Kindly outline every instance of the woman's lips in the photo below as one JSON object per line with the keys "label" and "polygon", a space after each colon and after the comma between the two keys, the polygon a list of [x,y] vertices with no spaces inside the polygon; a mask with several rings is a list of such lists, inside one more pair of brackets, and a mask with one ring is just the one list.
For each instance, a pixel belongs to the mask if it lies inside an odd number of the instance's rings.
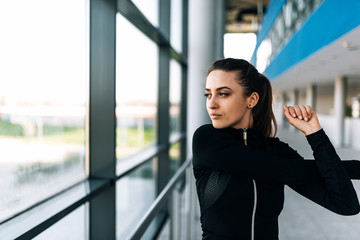
{"label": "woman's lips", "polygon": [[221,117],[223,115],[212,113],[210,115],[211,119],[217,119]]}

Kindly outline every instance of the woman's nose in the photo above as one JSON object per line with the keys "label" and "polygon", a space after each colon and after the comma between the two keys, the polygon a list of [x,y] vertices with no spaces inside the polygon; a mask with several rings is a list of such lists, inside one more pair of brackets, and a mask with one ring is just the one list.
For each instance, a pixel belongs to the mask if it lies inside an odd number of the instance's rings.
{"label": "woman's nose", "polygon": [[212,97],[211,98],[207,100],[208,108],[213,109],[217,108],[218,106],[218,102],[217,104],[216,98]]}

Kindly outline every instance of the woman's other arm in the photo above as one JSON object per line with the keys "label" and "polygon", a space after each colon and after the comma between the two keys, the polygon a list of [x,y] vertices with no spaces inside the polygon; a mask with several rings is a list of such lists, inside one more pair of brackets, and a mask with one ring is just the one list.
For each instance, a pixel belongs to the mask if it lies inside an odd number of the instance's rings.
{"label": "woman's other arm", "polygon": [[300,106],[288,107],[284,106],[284,115],[292,125],[304,133],[313,151],[316,165],[323,182],[319,183],[292,186],[293,189],[312,200],[329,209],[340,214],[347,215],[357,214],[360,210],[359,202],[354,188],[344,165],[337,154],[333,146],[321,127],[315,112],[311,108],[310,106]]}

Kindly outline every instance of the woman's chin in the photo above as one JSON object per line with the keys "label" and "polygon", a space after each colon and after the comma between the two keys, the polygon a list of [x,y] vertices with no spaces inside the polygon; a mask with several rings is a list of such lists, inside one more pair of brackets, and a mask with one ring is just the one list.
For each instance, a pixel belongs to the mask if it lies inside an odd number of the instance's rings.
{"label": "woman's chin", "polygon": [[227,125],[220,123],[216,121],[212,121],[212,124],[214,128],[219,129],[225,128],[228,127]]}

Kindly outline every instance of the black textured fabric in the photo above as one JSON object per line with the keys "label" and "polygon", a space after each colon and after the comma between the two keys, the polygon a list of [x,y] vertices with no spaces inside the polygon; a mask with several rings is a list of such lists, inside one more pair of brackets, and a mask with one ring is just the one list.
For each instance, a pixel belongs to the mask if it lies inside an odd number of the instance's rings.
{"label": "black textured fabric", "polygon": [[284,199],[283,190],[285,184],[304,196],[326,208],[339,214],[348,215],[359,213],[359,205],[356,193],[349,178],[360,179],[360,161],[341,161],[323,130],[307,136],[308,141],[314,152],[315,160],[304,160],[299,154],[277,138],[267,138],[260,136],[255,129],[248,129],[248,136],[247,147],[242,141],[242,130],[228,129],[216,129],[211,125],[204,125],[194,133],[193,142],[193,166],[201,212],[201,221],[203,232],[203,239],[251,239],[251,225],[254,202],[254,190],[253,179],[256,183],[257,197],[255,220],[255,240],[267,239],[278,239],[278,217],[282,209]]}
{"label": "black textured fabric", "polygon": [[219,171],[206,171],[208,172],[204,172],[204,177],[200,179],[198,183],[199,187],[198,189],[199,189],[198,195],[202,197],[198,198],[201,199],[202,203],[200,204],[206,208],[210,208],[218,199],[222,195],[228,184],[230,179],[230,174]]}

